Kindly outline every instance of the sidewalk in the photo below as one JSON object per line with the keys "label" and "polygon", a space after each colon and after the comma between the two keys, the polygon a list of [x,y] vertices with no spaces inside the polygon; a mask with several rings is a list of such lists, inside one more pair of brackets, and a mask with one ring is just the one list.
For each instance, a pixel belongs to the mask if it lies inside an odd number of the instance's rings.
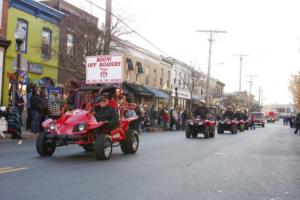
{"label": "sidewalk", "polygon": [[[22,136],[24,140],[36,140],[36,139],[38,135],[39,134],[34,134],[30,132],[32,131],[28,130],[26,130],[23,126],[22,129],[22,133],[21,137]],[[5,138],[2,138],[0,135],[0,141],[9,141],[14,139],[11,139],[11,134],[5,134]],[[20,139],[16,139],[14,140],[18,140]]]}

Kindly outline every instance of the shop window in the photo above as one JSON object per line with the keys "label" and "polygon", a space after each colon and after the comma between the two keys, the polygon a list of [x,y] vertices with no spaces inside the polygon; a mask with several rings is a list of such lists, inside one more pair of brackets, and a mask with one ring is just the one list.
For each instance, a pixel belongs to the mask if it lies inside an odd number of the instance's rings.
{"label": "shop window", "polygon": [[[25,34],[25,38],[20,48],[20,51],[24,53],[28,52],[27,51],[27,47],[28,33],[28,22],[26,20],[22,19],[19,18],[17,21],[17,25],[16,29],[17,27],[16,31],[17,29],[21,29],[23,30]],[[17,46],[16,44],[16,48],[17,50]]]}
{"label": "shop window", "polygon": [[46,59],[50,59],[51,55],[51,30],[47,28],[43,28],[42,35],[42,50],[41,48],[42,52],[40,53],[42,53],[42,57]]}

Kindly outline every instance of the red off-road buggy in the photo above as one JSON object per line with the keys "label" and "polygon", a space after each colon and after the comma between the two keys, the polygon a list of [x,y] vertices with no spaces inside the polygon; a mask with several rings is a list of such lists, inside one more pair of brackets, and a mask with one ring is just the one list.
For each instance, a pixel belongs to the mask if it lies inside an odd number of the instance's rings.
{"label": "red off-road buggy", "polygon": [[[128,108],[128,104],[126,102],[121,108],[117,108],[120,115],[119,118],[119,123],[117,128],[108,132],[103,128],[107,122],[103,121],[97,122],[92,110],[97,106],[94,96],[88,95],[82,101],[80,109],[76,109],[65,113],[63,108],[61,117],[57,120],[47,119],[42,125],[44,128],[44,132],[40,133],[36,142],[36,148],[38,153],[42,156],[51,156],[57,147],[72,144],[76,144],[81,146],[86,151],[90,152],[94,151],[96,158],[100,160],[107,160],[111,158],[112,152],[112,147],[120,146],[123,153],[130,154],[134,154],[138,150],[139,144],[139,139],[138,132],[131,126],[138,117],[125,118],[124,113]],[[117,105],[116,101],[111,104]]]}
{"label": "red off-road buggy", "polygon": [[186,138],[190,138],[191,136],[194,138],[195,138],[199,135],[197,134],[204,134],[204,137],[207,138],[211,137],[215,137],[215,122],[210,120],[202,119],[199,117],[195,117],[195,118],[188,120],[187,119],[187,124],[185,132],[186,134]]}

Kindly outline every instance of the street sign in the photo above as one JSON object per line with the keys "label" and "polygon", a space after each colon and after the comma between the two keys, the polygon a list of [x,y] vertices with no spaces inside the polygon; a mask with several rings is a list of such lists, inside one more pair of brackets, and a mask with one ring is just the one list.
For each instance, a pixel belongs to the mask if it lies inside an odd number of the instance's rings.
{"label": "street sign", "polygon": [[104,55],[102,56],[92,56],[86,57],[86,84],[117,83],[122,83],[123,81],[123,56],[121,55]]}

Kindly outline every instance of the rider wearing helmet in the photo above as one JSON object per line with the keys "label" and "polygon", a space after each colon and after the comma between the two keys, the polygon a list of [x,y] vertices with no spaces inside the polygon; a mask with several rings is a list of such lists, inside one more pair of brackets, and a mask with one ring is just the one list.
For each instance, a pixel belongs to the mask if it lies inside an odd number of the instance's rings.
{"label": "rider wearing helmet", "polygon": [[207,115],[209,114],[208,108],[206,106],[206,102],[203,100],[201,100],[199,104],[199,106],[197,106],[193,113],[193,116],[196,117],[200,116],[201,119],[207,119]]}
{"label": "rider wearing helmet", "polygon": [[232,110],[232,107],[230,106],[228,106],[224,114],[223,115],[223,119],[227,118],[232,119],[234,119],[235,115],[234,117],[234,114]]}
{"label": "rider wearing helmet", "polygon": [[239,110],[241,109],[237,109],[235,115],[234,113],[234,118],[236,118],[238,120],[243,120],[243,115],[241,111]]}

